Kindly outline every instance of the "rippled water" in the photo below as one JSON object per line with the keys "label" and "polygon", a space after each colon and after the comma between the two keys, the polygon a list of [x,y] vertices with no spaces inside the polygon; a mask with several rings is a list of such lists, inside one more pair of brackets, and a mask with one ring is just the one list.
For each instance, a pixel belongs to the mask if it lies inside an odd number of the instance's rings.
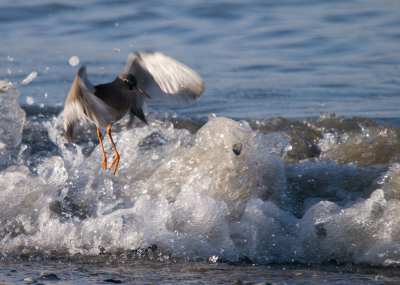
{"label": "rippled water", "polygon": [[[397,284],[400,259],[400,181],[400,128],[399,106],[400,4],[396,1],[286,1],[185,2],[97,1],[72,1],[56,3],[48,1],[4,1],[0,10],[2,41],[0,48],[0,79],[0,101],[0,232],[1,282],[40,282],[77,283],[106,282],[110,279],[140,283],[225,283],[318,284],[322,283]],[[113,126],[114,137],[121,155],[121,162],[116,176],[101,169],[102,156],[95,130],[85,123],[77,130],[73,148],[66,147],[61,128],[63,103],[79,65],[86,63],[90,80],[96,84],[111,81],[122,71],[129,52],[156,49],[186,64],[205,77],[206,91],[197,103],[175,107],[153,105],[148,107],[149,127],[136,122],[133,129],[126,129],[123,121]],[[105,144],[107,155],[111,158],[113,151],[108,139]]]}
{"label": "rippled water", "polygon": [[22,95],[18,102],[25,105],[29,96],[35,99],[34,105],[62,105],[77,69],[69,65],[69,58],[75,56],[88,65],[89,76],[96,84],[113,80],[122,71],[129,52],[141,50],[158,50],[178,59],[196,70],[205,78],[207,89],[201,100],[196,104],[179,109],[180,114],[206,116],[211,112],[221,116],[250,119],[280,116],[294,118],[316,116],[322,111],[346,116],[397,117],[399,91],[400,7],[398,1],[378,1],[222,1],[210,3],[202,1],[175,2],[155,1],[150,6],[147,2],[133,1],[71,1],[59,3],[44,1],[32,3],[28,1],[4,1],[0,13],[0,25],[3,43],[0,54],[0,77],[9,79],[13,82],[20,82],[32,72],[38,72],[38,76],[30,84],[20,87]]}
{"label": "rippled water", "polygon": [[400,280],[397,270],[368,267],[348,266],[329,266],[317,265],[313,266],[293,265],[283,265],[257,266],[249,264],[233,265],[221,263],[203,262],[192,263],[180,261],[175,261],[167,263],[156,263],[147,261],[135,262],[116,260],[100,257],[90,262],[81,261],[72,263],[64,262],[53,262],[49,261],[41,262],[40,266],[35,262],[9,262],[3,263],[0,269],[0,282],[11,284],[47,284],[184,284],[294,284],[398,284]]}

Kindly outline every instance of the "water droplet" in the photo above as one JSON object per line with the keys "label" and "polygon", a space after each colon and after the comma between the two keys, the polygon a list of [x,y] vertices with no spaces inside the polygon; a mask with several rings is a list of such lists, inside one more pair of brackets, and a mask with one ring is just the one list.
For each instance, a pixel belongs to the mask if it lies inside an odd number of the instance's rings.
{"label": "water droplet", "polygon": [[29,105],[31,105],[35,103],[35,99],[33,97],[29,96],[27,97],[26,98],[26,103]]}
{"label": "water droplet", "polygon": [[69,64],[72,66],[77,66],[79,63],[79,58],[76,56],[72,56],[69,60]]}
{"label": "water droplet", "polygon": [[35,71],[31,73],[20,83],[24,85],[25,85],[29,83],[35,78],[37,77],[37,72]]}
{"label": "water droplet", "polygon": [[208,116],[208,119],[211,120],[214,118],[216,118],[216,115],[214,113],[210,113]]}

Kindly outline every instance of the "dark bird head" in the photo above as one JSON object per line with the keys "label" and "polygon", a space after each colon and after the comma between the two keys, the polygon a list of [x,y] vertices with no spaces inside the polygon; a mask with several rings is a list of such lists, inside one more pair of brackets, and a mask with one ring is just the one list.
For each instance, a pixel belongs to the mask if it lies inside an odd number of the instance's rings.
{"label": "dark bird head", "polygon": [[131,74],[121,74],[117,77],[116,81],[120,82],[121,86],[123,86],[122,88],[136,91],[137,92],[150,99],[151,99],[149,95],[148,95],[137,86],[137,81],[135,77]]}

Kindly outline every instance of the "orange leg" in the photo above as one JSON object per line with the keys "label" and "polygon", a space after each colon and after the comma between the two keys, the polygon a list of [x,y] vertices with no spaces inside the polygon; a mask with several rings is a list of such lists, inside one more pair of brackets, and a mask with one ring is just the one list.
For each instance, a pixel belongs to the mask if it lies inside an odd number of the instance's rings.
{"label": "orange leg", "polygon": [[107,170],[107,160],[104,149],[102,139],[102,135],[99,129],[100,128],[97,128],[97,132],[100,143],[102,149],[103,155],[103,166],[102,168],[106,170]]}
{"label": "orange leg", "polygon": [[109,125],[107,129],[107,133],[110,138],[112,144],[115,152],[115,154],[113,158],[113,161],[110,167],[110,170],[113,166],[115,162],[115,166],[113,174],[115,174],[116,173],[119,162],[120,157],[118,153],[115,145],[111,135],[111,129],[112,125]]}

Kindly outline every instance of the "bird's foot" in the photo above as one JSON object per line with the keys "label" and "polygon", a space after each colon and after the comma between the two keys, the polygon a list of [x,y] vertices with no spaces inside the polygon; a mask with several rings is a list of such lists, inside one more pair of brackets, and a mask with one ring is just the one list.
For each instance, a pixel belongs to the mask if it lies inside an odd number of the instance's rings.
{"label": "bird's foot", "polygon": [[110,167],[111,170],[115,162],[115,166],[113,174],[115,174],[116,173],[119,162],[120,156],[117,154],[113,156],[113,160]]}
{"label": "bird's foot", "polygon": [[103,164],[102,168],[106,170],[107,170],[107,160],[105,157],[103,160]]}

